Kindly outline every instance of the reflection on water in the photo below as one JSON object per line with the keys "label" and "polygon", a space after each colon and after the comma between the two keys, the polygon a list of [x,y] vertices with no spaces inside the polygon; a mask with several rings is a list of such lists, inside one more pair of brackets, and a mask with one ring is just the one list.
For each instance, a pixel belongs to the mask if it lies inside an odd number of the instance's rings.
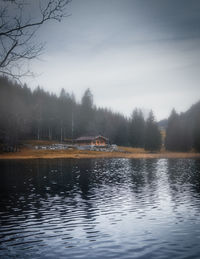
{"label": "reflection on water", "polygon": [[5,258],[130,258],[199,258],[200,250],[200,160],[186,159],[132,159],[90,159],[80,160],[56,159],[54,160],[9,161],[0,161],[0,257]]}

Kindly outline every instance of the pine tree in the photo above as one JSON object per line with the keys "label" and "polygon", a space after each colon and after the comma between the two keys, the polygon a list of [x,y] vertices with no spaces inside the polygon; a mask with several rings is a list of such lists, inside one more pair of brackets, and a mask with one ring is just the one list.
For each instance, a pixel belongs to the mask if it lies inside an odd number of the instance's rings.
{"label": "pine tree", "polygon": [[78,135],[93,135],[93,129],[92,131],[94,121],[93,96],[89,88],[84,92],[84,93],[81,100],[80,112],[79,115],[80,115],[79,120],[79,130]]}
{"label": "pine tree", "polygon": [[132,114],[130,122],[129,133],[129,141],[131,145],[131,146],[136,147],[144,147],[144,138],[145,126],[145,122],[143,114],[141,110],[139,109],[135,109]]}
{"label": "pine tree", "polygon": [[145,148],[146,150],[155,151],[160,150],[161,146],[161,135],[160,131],[156,122],[152,110],[149,114],[149,115],[146,122],[145,133]]}
{"label": "pine tree", "polygon": [[179,149],[180,143],[180,123],[179,116],[175,110],[176,109],[173,109],[168,119],[168,123],[167,127],[166,132],[165,146],[167,150],[169,150],[174,151]]}
{"label": "pine tree", "polygon": [[198,152],[200,152],[200,118],[198,118],[195,123],[194,128],[193,139],[193,143],[194,149]]}

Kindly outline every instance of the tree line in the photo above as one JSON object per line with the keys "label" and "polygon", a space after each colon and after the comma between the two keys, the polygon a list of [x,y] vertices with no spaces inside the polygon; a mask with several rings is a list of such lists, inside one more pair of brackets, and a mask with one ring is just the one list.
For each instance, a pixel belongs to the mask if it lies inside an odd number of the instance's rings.
{"label": "tree line", "polygon": [[7,151],[16,151],[21,143],[25,140],[33,139],[38,140],[54,140],[60,142],[68,141],[69,142],[78,137],[83,136],[89,136],[102,135],[109,138],[111,144],[130,146],[140,148],[144,148],[151,151],[158,150],[164,145],[167,150],[174,151],[188,151],[192,149],[200,152],[200,101],[192,106],[187,112],[179,114],[173,109],[168,119],[161,121],[162,127],[166,127],[166,134],[165,141],[161,136],[161,132],[152,111],[149,114],[148,118],[145,120],[142,110],[137,108],[133,110],[132,114],[129,118],[119,113],[114,112],[106,108],[102,108],[96,107],[93,100],[93,96],[89,88],[83,94],[80,103],[76,100],[74,94],[71,94],[62,89],[59,96],[48,92],[39,87],[32,91],[26,84],[22,85],[10,80],[6,77],[0,77],[0,148]]}
{"label": "tree line", "polygon": [[0,141],[1,145],[4,149],[13,151],[18,149],[20,143],[24,140],[30,139],[41,140],[55,140],[60,142],[69,141],[81,136],[96,135],[102,135],[108,137],[110,142],[119,145],[138,147],[144,147],[150,150],[156,150],[160,148],[161,144],[161,138],[159,130],[152,111],[149,116],[146,121],[140,109],[135,109],[129,119],[121,114],[112,111],[106,108],[102,108],[96,107],[93,101],[93,96],[89,88],[83,94],[80,102],[76,101],[75,96],[62,89],[59,96],[48,92],[39,87],[32,91],[28,88],[26,84],[22,86],[16,82],[11,81],[6,77],[0,77]]}
{"label": "tree line", "polygon": [[173,109],[168,119],[166,130],[166,134],[165,145],[166,149],[172,151],[185,151],[183,152],[189,151],[192,149],[196,150],[196,151],[200,152],[200,101],[195,104],[187,111],[184,113],[178,114],[175,109]]}

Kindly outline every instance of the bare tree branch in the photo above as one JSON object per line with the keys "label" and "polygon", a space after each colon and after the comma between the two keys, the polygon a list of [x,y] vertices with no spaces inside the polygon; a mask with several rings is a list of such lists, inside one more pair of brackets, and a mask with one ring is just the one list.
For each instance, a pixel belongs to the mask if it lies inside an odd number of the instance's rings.
{"label": "bare tree branch", "polygon": [[[44,44],[34,44],[34,36],[38,29],[45,23],[51,20],[60,21],[64,18],[68,16],[66,12],[66,7],[72,0],[38,0],[34,1],[34,4],[29,0],[13,0],[11,1],[4,1],[5,4],[0,8],[0,73],[11,76],[15,78],[24,76],[27,72],[23,72],[17,75],[16,71],[16,67],[22,67],[25,60],[30,60],[36,58],[42,51],[44,47]],[[37,8],[37,18],[31,18],[31,13],[30,9],[32,4],[36,5],[36,1],[38,3]],[[27,8],[29,12],[27,16]]]}
{"label": "bare tree branch", "polygon": [[4,66],[5,63],[8,58],[8,57],[17,45],[17,40],[10,48],[7,52],[5,57],[4,58],[0,63],[0,67]]}

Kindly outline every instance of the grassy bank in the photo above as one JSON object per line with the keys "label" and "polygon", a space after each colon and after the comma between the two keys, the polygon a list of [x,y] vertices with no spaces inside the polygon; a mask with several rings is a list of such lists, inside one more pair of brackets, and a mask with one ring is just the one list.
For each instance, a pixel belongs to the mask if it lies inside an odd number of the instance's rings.
{"label": "grassy bank", "polygon": [[[119,151],[110,152],[100,151],[76,150],[78,149],[58,150],[40,150],[42,149],[37,150],[32,148],[24,147],[19,152],[13,153],[4,153],[0,154],[0,159],[34,159],[41,158],[45,159],[64,158],[74,158],[78,159],[83,158],[200,158],[200,153],[190,152],[186,153],[182,152],[170,152],[163,150],[156,153],[152,153],[148,152],[141,148],[119,147]],[[36,144],[47,144],[43,142],[44,143],[33,143]]]}

